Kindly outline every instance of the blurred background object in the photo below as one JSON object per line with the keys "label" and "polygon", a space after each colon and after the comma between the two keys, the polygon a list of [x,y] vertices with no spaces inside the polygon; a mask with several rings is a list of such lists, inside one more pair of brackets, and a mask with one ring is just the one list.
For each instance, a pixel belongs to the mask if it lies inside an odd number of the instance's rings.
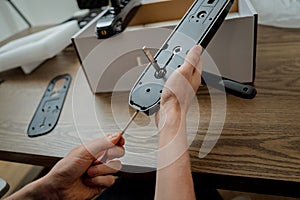
{"label": "blurred background object", "polygon": [[268,25],[272,26],[290,28],[300,28],[300,1],[298,0],[251,0],[258,13],[259,17],[259,23],[264,25]]}
{"label": "blurred background object", "polygon": [[[97,6],[107,5],[109,0],[63,0],[65,1],[55,0],[50,1],[46,0],[10,0],[21,12],[33,27],[60,23],[70,18],[73,14],[81,9],[91,9]],[[259,15],[259,20],[260,24],[270,25],[279,27],[300,28],[300,0],[251,0]],[[28,25],[11,5],[8,0],[2,0],[0,3],[0,42],[11,36],[29,27]]]}
{"label": "blurred background object", "polygon": [[7,191],[8,191],[10,186],[9,185],[4,179],[0,178],[0,198],[4,195],[5,195]]}
{"label": "blurred background object", "polygon": [[[10,0],[20,11],[32,26],[33,27],[58,24],[66,20],[72,16],[75,12],[79,10],[76,0],[63,0],[65,1],[58,0],[54,0],[50,1],[46,0],[38,0],[40,1],[32,0]],[[2,0],[0,3],[0,27],[1,25],[0,34],[0,42],[23,30],[28,29],[28,25],[15,9],[12,6],[7,0]]]}
{"label": "blurred background object", "polygon": [[[0,72],[21,66],[25,74],[30,73],[38,66],[47,59],[51,58],[61,51],[66,47],[71,44],[71,37],[96,16],[101,12],[101,8],[108,5],[109,1],[107,0],[69,0],[61,1],[55,0],[51,1],[39,0],[41,1],[29,0],[4,0],[0,2],[0,59]],[[15,35],[24,30],[28,30],[28,35],[21,37],[15,37]],[[43,27],[40,32],[34,34],[36,27]]]}

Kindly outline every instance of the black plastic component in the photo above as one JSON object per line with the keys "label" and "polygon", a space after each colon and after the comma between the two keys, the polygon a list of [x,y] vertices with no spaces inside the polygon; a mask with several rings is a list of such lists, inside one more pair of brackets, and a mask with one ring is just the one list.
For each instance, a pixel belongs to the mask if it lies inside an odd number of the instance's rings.
{"label": "black plastic component", "polygon": [[252,86],[243,84],[230,80],[223,80],[223,83],[225,87],[226,92],[227,92],[234,95],[239,97],[248,99],[252,99],[256,96],[257,92],[255,88]]}
{"label": "black plastic component", "polygon": [[[162,79],[157,79],[155,76],[155,68],[149,64],[132,89],[129,98],[129,104],[134,108],[147,114],[155,113],[159,109],[160,95],[160,91],[163,89],[165,82],[172,72],[182,65],[187,52],[196,44],[200,44],[204,49],[206,47],[221,25],[232,6],[233,0],[196,0],[166,41],[156,55],[155,59],[159,65],[167,70],[167,75]],[[215,84],[219,87],[221,84]],[[150,92],[146,91],[150,88]],[[222,80],[221,77],[219,82]]]}
{"label": "black plastic component", "polygon": [[[63,75],[60,75],[52,79],[48,85],[46,90],[36,111],[32,119],[27,131],[28,136],[31,137],[41,136],[50,132],[54,129],[57,123],[64,104],[65,98],[67,94],[71,81],[71,77],[68,73]],[[56,85],[60,80],[64,81],[59,89]]]}
{"label": "black plastic component", "polygon": [[138,9],[141,4],[141,0],[115,0],[110,2],[112,2],[112,7],[106,11],[106,12],[98,21],[96,25],[96,30],[97,38],[99,39],[103,39],[108,38],[114,35],[123,31],[127,26],[136,13]]}
{"label": "black plastic component", "polygon": [[79,28],[83,28],[84,27],[97,16],[101,13],[102,15],[102,12],[105,12],[105,8],[98,8],[94,9],[90,9],[89,12],[80,16],[72,17],[68,19],[61,23],[63,23],[68,22],[73,20],[77,20]]}
{"label": "black plastic component", "polygon": [[0,198],[1,198],[7,193],[10,188],[9,184],[4,180],[0,178]]}
{"label": "black plastic component", "polygon": [[109,0],[77,0],[78,7],[81,9],[95,9],[103,7],[103,6],[107,6],[109,2]]}
{"label": "black plastic component", "polygon": [[[112,7],[116,8],[116,9],[120,8],[121,4],[121,0],[111,0],[111,3]],[[123,0],[123,2],[124,2],[124,1]]]}
{"label": "black plastic component", "polygon": [[231,80],[227,79],[223,79],[222,77],[203,71],[202,74],[202,79],[201,83],[210,87],[221,90],[222,91],[225,89],[226,92],[235,96],[247,99],[252,99],[256,96],[257,92],[255,88],[253,86],[247,85]]}
{"label": "black plastic component", "polygon": [[86,25],[98,15],[102,12],[104,11],[101,9],[90,9],[89,13],[85,16],[81,17],[82,18],[77,19],[79,27],[82,28]]}

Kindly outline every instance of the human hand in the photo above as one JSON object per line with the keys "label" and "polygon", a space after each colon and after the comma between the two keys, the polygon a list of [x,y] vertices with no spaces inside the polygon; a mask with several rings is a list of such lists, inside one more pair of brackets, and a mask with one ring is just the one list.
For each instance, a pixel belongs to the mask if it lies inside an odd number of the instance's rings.
{"label": "human hand", "polygon": [[161,96],[160,105],[160,109],[156,115],[156,120],[158,126],[160,119],[166,119],[167,115],[172,116],[185,115],[187,112],[190,104],[195,94],[201,83],[201,79],[202,61],[200,57],[202,51],[201,47],[197,45],[192,48],[187,55],[184,63],[181,67],[174,71],[167,81],[162,92]]}
{"label": "human hand", "polygon": [[[120,161],[111,159],[122,157],[124,154],[124,140],[120,134],[114,134],[107,137],[102,137],[83,145],[77,147],[70,152],[67,156],[57,163],[49,173],[39,181],[43,184],[41,185],[46,185],[46,188],[50,188],[51,194],[61,199],[90,199],[102,192],[102,190],[110,186],[114,183],[116,178],[112,175],[122,168]],[[99,161],[104,157],[108,159],[104,161]]]}
{"label": "human hand", "polygon": [[191,172],[190,161],[188,150],[189,146],[188,143],[186,125],[186,114],[193,98],[201,82],[201,75],[202,63],[200,57],[202,50],[201,46],[194,46],[189,52],[186,57],[183,65],[174,72],[172,74],[168,79],[161,94],[160,109],[156,114],[156,124],[159,130],[159,144],[157,168],[156,190],[155,199],[195,199],[194,189]]}

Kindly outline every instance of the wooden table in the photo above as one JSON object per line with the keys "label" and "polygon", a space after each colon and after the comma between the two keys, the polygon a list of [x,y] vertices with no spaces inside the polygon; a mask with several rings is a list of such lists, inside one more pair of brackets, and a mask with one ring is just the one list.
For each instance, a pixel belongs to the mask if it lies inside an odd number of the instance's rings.
{"label": "wooden table", "polygon": [[[258,91],[257,97],[252,100],[241,99],[230,95],[227,96],[227,107],[225,124],[221,136],[213,150],[204,159],[199,159],[199,150],[208,127],[211,113],[210,108],[211,101],[207,89],[201,89],[197,97],[200,107],[201,120],[197,135],[191,145],[190,152],[192,159],[192,167],[196,181],[202,185],[223,188],[300,197],[300,100],[300,29],[283,29],[259,26],[258,36],[256,80],[255,85]],[[51,167],[73,147],[87,140],[100,136],[99,132],[108,133],[117,131],[124,126],[131,111],[128,107],[127,100],[128,93],[122,93],[116,98],[110,94],[101,94],[93,95],[88,88],[88,84],[80,70],[80,66],[73,48],[69,47],[57,56],[47,61],[30,75],[24,75],[22,71],[18,69],[5,72],[0,74],[0,79],[5,80],[0,86],[0,159],[46,166]],[[32,138],[27,137],[26,131],[29,123],[49,81],[55,76],[64,73],[70,73],[74,79],[68,95],[58,124],[54,131],[42,137]],[[136,125],[143,128],[139,132],[131,128],[127,137],[126,150],[129,152],[122,161],[126,164],[152,167],[152,154],[147,157],[136,157],[135,152],[148,153],[153,149],[156,143],[156,136],[144,138],[155,129],[151,127],[152,120],[140,115],[136,121]],[[90,116],[90,109],[95,109],[97,118]],[[79,121],[72,115],[81,116]],[[100,121],[101,131],[100,130],[96,120]],[[110,107],[112,99],[114,103],[114,108]],[[89,101],[94,103],[87,107]],[[76,89],[76,84],[80,89]]]}

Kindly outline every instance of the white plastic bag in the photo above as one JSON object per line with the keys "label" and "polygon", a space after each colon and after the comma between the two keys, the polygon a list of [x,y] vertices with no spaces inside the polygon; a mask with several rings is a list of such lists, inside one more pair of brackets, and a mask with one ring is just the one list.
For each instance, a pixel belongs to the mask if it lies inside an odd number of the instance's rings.
{"label": "white plastic bag", "polygon": [[254,6],[258,13],[259,17],[259,22],[260,24],[289,28],[300,28],[300,0],[251,0]]}

